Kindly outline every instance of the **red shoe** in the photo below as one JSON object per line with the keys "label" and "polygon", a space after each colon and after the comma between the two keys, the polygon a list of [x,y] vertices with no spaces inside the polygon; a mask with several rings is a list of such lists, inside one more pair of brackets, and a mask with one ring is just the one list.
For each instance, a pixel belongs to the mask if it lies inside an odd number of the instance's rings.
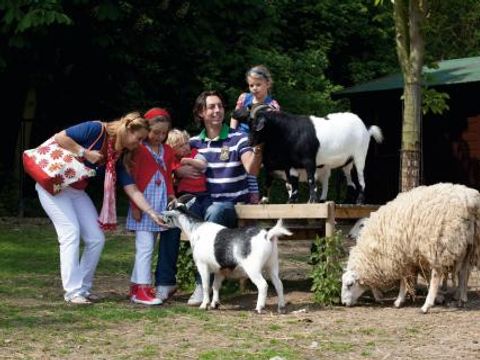
{"label": "red shoe", "polygon": [[147,285],[139,285],[138,284],[136,293],[131,299],[132,302],[147,305],[158,305],[163,304],[161,300],[156,298],[153,290],[151,286]]}
{"label": "red shoe", "polygon": [[133,298],[136,294],[139,284],[133,283],[130,286],[128,297],[129,299],[133,301]]}

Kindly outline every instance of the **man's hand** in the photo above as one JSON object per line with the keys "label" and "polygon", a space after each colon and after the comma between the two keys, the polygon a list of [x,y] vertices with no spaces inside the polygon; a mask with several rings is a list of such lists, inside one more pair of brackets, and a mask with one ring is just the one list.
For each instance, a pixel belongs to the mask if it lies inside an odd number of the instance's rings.
{"label": "man's hand", "polygon": [[199,170],[190,165],[183,165],[175,171],[176,176],[180,177],[181,178],[197,178],[201,176],[202,172]]}

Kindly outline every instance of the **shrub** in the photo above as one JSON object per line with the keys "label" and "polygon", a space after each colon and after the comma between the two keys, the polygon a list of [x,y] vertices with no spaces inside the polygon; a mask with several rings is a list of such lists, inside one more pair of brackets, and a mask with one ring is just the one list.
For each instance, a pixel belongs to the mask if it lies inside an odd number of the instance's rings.
{"label": "shrub", "polygon": [[340,303],[341,286],[342,264],[346,257],[346,254],[342,245],[343,237],[342,232],[338,231],[333,236],[321,238],[317,236],[312,245],[312,250],[310,258],[310,263],[313,267],[310,277],[312,278],[312,285],[311,289],[314,294],[314,301],[323,305],[330,305]]}
{"label": "shrub", "polygon": [[180,242],[179,254],[177,264],[177,284],[181,290],[191,291],[194,287],[195,281],[195,266],[192,255],[192,250],[189,242],[185,241]]}

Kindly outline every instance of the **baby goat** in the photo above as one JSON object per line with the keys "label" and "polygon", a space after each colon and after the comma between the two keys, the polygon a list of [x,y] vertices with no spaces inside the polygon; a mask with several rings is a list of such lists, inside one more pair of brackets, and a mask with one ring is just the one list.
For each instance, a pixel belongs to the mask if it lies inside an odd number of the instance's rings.
{"label": "baby goat", "polygon": [[203,301],[199,309],[206,309],[210,301],[209,292],[210,274],[214,272],[213,295],[210,307],[215,309],[219,303],[219,291],[221,284],[225,277],[248,276],[258,289],[256,312],[261,313],[265,306],[268,285],[262,274],[263,268],[267,269],[278,296],[278,309],[280,313],[284,312],[285,304],[283,290],[283,285],[279,277],[279,270],[277,240],[280,235],[292,235],[289,231],[282,226],[282,220],[278,220],[275,226],[268,231],[258,227],[249,227],[230,229],[212,222],[204,222],[189,214],[184,204],[174,204],[174,209],[162,213],[166,225],[181,228],[186,235],[190,242],[193,254],[193,258],[202,280],[203,292]]}

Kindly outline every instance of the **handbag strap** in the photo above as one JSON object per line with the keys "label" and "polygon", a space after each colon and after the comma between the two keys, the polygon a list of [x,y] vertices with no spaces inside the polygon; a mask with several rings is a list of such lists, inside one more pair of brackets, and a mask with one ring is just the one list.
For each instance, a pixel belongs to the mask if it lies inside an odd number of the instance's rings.
{"label": "handbag strap", "polygon": [[96,139],[87,149],[87,150],[91,150],[94,146],[101,138],[103,135],[105,131],[105,127],[103,123],[101,121],[100,123],[102,127],[101,126],[101,131],[97,138]]}

